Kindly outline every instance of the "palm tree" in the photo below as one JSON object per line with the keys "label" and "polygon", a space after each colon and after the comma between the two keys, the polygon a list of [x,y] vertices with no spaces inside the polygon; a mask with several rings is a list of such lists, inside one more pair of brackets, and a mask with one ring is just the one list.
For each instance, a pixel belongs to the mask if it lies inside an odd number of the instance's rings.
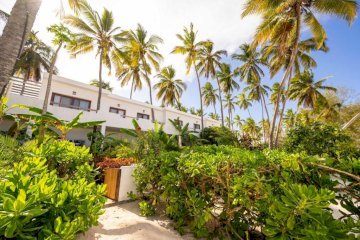
{"label": "palm tree", "polygon": [[[185,62],[187,70],[187,74],[191,73],[190,72],[191,67],[194,67],[197,79],[199,95],[200,105],[201,112],[203,112],[203,105],[202,98],[203,100],[201,88],[200,78],[198,70],[196,66],[198,62],[198,57],[201,46],[205,43],[201,42],[197,42],[196,39],[197,32],[194,31],[194,28],[192,23],[191,23],[189,28],[185,27],[183,31],[184,33],[183,35],[177,34],[177,38],[181,41],[183,45],[179,46],[175,46],[175,47],[172,52],[172,53],[186,55]],[[204,122],[203,115],[202,113],[201,120],[201,131],[204,127]]]}
{"label": "palm tree", "polygon": [[216,114],[216,103],[219,98],[219,95],[216,93],[218,89],[214,89],[211,83],[210,82],[206,82],[206,84],[202,87],[203,101],[204,104],[207,108],[209,105],[213,105],[215,114]]}
{"label": "palm tree", "polygon": [[[221,57],[222,55],[227,56],[227,51],[223,50],[214,51],[214,46],[213,42],[209,41],[206,41],[199,51],[199,62],[197,66],[198,70],[199,68],[200,75],[204,75],[207,78],[211,77],[212,79],[216,79],[218,86],[218,90],[219,94],[218,94],[220,102],[221,117],[222,121],[222,126],[224,126],[224,118],[222,100],[222,92],[220,83],[218,75],[216,74],[217,68],[220,68],[220,64]],[[204,104],[207,106],[209,105]]]}
{"label": "palm tree", "polygon": [[241,115],[236,115],[234,118],[234,123],[237,128],[241,129],[242,123],[243,125],[243,121],[240,116]]}
{"label": "palm tree", "polygon": [[[301,32],[301,24],[303,23],[309,28],[316,43],[317,49],[321,48],[327,36],[325,30],[313,13],[315,12],[335,15],[346,20],[351,24],[357,15],[358,5],[356,1],[340,0],[336,1],[330,0],[315,0],[311,1],[297,0],[276,1],[268,0],[248,0],[245,5],[242,17],[255,13],[262,15],[263,21],[258,28],[255,35],[253,45],[263,44],[267,42],[271,45],[278,45],[278,55],[284,55],[287,49],[291,48],[290,60],[282,79],[280,83],[280,89],[283,89],[293,69],[299,45]],[[271,125],[269,148],[273,147],[273,135],[280,103],[280,90],[274,109],[274,114]]]}
{"label": "palm tree", "polygon": [[174,107],[176,107],[174,108],[180,111],[185,112],[186,112],[187,114],[188,110],[185,106],[182,105],[180,101],[176,102],[176,103]]}
{"label": "palm tree", "polygon": [[[153,35],[152,34],[149,38],[146,30],[139,23],[135,31],[131,30],[127,31],[124,31],[121,35],[125,44],[124,51],[128,53],[132,56],[132,61],[136,62],[139,67],[143,68],[144,75],[144,79],[149,88],[149,92],[150,104],[153,105],[152,90],[152,85],[150,77],[153,68],[158,72],[160,69],[160,63],[163,59],[162,55],[158,52],[158,45],[164,42],[159,36]],[[152,109],[151,107],[152,121],[155,121],[155,116],[153,107]]]}
{"label": "palm tree", "polygon": [[324,78],[318,81],[314,82],[314,75],[310,70],[306,70],[292,79],[292,83],[291,87],[289,91],[289,95],[292,100],[298,100],[298,106],[303,105],[304,108],[309,108],[314,109],[318,105],[319,101],[327,101],[323,95],[319,90],[327,90],[336,91],[336,88],[328,86],[323,85],[327,78]]}
{"label": "palm tree", "polygon": [[40,0],[35,1],[25,0],[16,0],[15,4],[11,11],[10,15],[4,28],[3,33],[0,39],[0,97],[2,96],[13,72],[14,67],[16,62],[20,55],[25,41],[29,36],[38,11],[40,7],[42,1]]}
{"label": "palm tree", "polygon": [[[102,89],[107,90],[111,92],[113,91],[113,86],[112,88],[110,82],[107,82],[103,81],[102,84]],[[94,80],[91,80],[89,84],[92,86],[99,87],[100,85],[100,81],[96,79],[92,79]]]}
{"label": "palm tree", "polygon": [[176,74],[175,70],[172,66],[168,66],[168,67],[163,68],[159,74],[156,77],[160,79],[160,80],[161,81],[154,85],[154,90],[157,90],[157,96],[156,94],[157,99],[161,99],[162,100],[162,104],[168,106],[168,105],[173,106],[174,106],[179,102],[181,97],[183,93],[186,89],[187,87],[185,83],[180,79],[175,79],[175,74]]}
{"label": "palm tree", "polygon": [[169,119],[169,120],[176,130],[177,130],[178,134],[178,145],[180,149],[183,145],[183,139],[185,139],[191,137],[192,133],[196,133],[196,131],[193,131],[189,129],[189,123],[186,123],[185,126],[182,126],[180,123],[179,119],[174,119],[176,120]]}
{"label": "palm tree", "polygon": [[260,79],[264,77],[264,73],[261,67],[267,66],[267,65],[266,61],[262,58],[261,59],[260,54],[255,48],[251,48],[249,44],[244,44],[239,47],[241,51],[239,54],[234,54],[232,55],[232,59],[237,60],[243,62],[243,64],[234,70],[235,75],[240,75],[241,80],[246,80],[247,84],[253,81],[260,81]]}
{"label": "palm tree", "polygon": [[[248,85],[244,90],[245,91],[249,91],[248,98],[252,100],[252,101],[256,101],[260,102],[262,111],[262,122],[263,124],[265,123],[264,118],[264,108],[266,111],[267,117],[267,121],[269,121],[269,116],[267,108],[265,99],[265,95],[268,96],[268,90],[270,90],[270,88],[266,85],[262,85],[259,78],[259,80],[253,79],[255,80],[249,80]],[[263,125],[263,136],[265,137],[265,125]],[[266,140],[264,137],[264,141],[266,142]]]}
{"label": "palm tree", "polygon": [[284,122],[286,129],[290,129],[294,127],[296,118],[296,114],[294,113],[292,109],[288,109],[286,112],[286,114],[284,116]]}
{"label": "palm tree", "polygon": [[239,109],[242,109],[247,110],[250,118],[251,118],[251,113],[250,115],[249,107],[253,106],[252,105],[252,104],[249,98],[247,97],[246,92],[242,92],[238,97],[237,105],[241,108]]}
{"label": "palm tree", "polygon": [[222,63],[220,66],[220,71],[217,72],[217,75],[219,79],[220,84],[220,88],[221,86],[223,92],[226,94],[232,93],[235,90],[239,90],[240,88],[239,84],[233,79],[233,73],[232,73],[230,65],[225,63]]}
{"label": "palm tree", "polygon": [[219,120],[220,118],[219,114],[211,112],[210,114],[209,112],[209,116],[210,118],[215,120]]}
{"label": "palm tree", "polygon": [[69,46],[69,50],[72,54],[74,56],[91,52],[96,48],[96,56],[99,56],[99,82],[97,106],[97,111],[100,110],[102,93],[102,86],[103,82],[102,77],[103,64],[111,71],[111,58],[116,48],[116,43],[120,41],[119,27],[113,27],[114,23],[113,13],[105,8],[104,9],[101,17],[98,12],[94,11],[86,1],[80,3],[81,7],[80,16],[66,16],[63,21],[78,30],[79,30],[75,43]]}
{"label": "palm tree", "polygon": [[243,133],[244,133],[254,139],[256,139],[258,138],[260,129],[257,125],[254,119],[250,118],[248,118],[242,125],[242,129]]}
{"label": "palm tree", "polygon": [[[25,41],[28,37],[30,33],[34,23],[37,14],[43,0],[16,0],[10,14],[7,19],[7,22],[3,31],[3,33],[0,39],[0,98],[4,93],[5,89],[13,73],[14,66],[22,51]],[[80,3],[86,0],[69,0],[70,7],[74,10],[79,9]]]}
{"label": "palm tree", "polygon": [[[31,79],[37,81],[41,80],[41,69],[44,68],[49,73],[51,69],[51,59],[53,52],[52,48],[41,41],[36,35],[38,33],[31,32],[29,38],[26,42],[24,46],[23,52],[21,53],[19,58],[15,65],[14,71],[16,75],[20,76],[20,75],[24,76],[24,80],[22,89],[20,94],[22,95],[25,89],[25,82]],[[52,69],[54,72],[54,67]]]}
{"label": "palm tree", "polygon": [[[232,117],[232,113],[235,108],[234,100],[235,98],[231,96],[232,95],[228,93],[225,95],[224,104],[225,102],[224,107],[227,107],[228,109],[228,115],[229,121],[228,123],[232,123]],[[230,126],[230,124],[228,126],[231,130],[232,128],[232,124]]]}

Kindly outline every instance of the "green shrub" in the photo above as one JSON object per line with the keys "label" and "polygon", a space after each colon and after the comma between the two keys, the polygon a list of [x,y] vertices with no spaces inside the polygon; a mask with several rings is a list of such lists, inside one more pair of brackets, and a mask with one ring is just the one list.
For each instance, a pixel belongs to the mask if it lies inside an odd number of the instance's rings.
{"label": "green shrub", "polygon": [[56,170],[59,177],[69,179],[73,178],[76,172],[80,170],[84,177],[88,179],[93,179],[94,174],[96,174],[90,165],[92,160],[92,156],[89,152],[89,148],[85,147],[86,146],[81,147],[75,146],[75,144],[71,142],[67,141],[59,141],[51,140],[38,147],[34,147],[31,151],[32,156],[39,157],[46,160],[49,170]]}
{"label": "green shrub", "polygon": [[27,239],[76,239],[77,233],[87,231],[91,226],[96,224],[99,217],[103,212],[103,208],[105,201],[103,195],[105,190],[105,186],[96,186],[94,182],[90,182],[75,173],[74,179],[65,181],[57,176],[56,171],[49,171],[45,160],[35,157],[27,157],[21,162],[15,164],[12,172],[8,174],[5,180],[0,182],[0,235],[6,238]]}
{"label": "green shrub", "polygon": [[[359,196],[360,190],[356,180],[344,175],[339,175],[338,180],[347,181],[350,187],[340,194],[338,187],[339,182],[332,177],[333,169],[326,171],[325,164],[332,164],[330,160],[299,153],[291,154],[281,151],[251,151],[229,146],[200,146],[202,147],[186,148],[179,152],[168,152],[162,151],[157,155],[150,155],[139,160],[134,174],[139,195],[145,202],[141,202],[141,210],[145,213],[161,209],[159,205],[165,205],[165,213],[173,220],[177,229],[182,233],[187,225],[192,230],[196,237],[236,239],[310,239],[355,239],[354,233],[359,233],[359,221],[353,221],[351,217],[359,218],[360,212],[351,199]],[[333,218],[332,211],[329,207],[330,203],[334,203],[335,199],[346,209],[350,212],[350,216],[344,213],[342,221]]]}
{"label": "green shrub", "polygon": [[204,128],[200,135],[201,138],[205,144],[225,145],[238,146],[239,144],[237,137],[234,132],[229,129],[225,127],[207,127],[209,128]]}
{"label": "green shrub", "polygon": [[17,141],[11,137],[0,135],[0,177],[5,176],[7,172],[7,171],[11,170],[15,162],[17,162],[21,159],[23,155],[22,150]]}
{"label": "green shrub", "polygon": [[284,143],[284,147],[287,151],[292,152],[299,152],[303,151],[310,155],[323,155],[325,154],[329,156],[338,158],[349,157],[360,157],[360,151],[356,147],[350,136],[337,127],[316,122],[308,125],[296,125],[294,128],[290,129],[288,133]]}

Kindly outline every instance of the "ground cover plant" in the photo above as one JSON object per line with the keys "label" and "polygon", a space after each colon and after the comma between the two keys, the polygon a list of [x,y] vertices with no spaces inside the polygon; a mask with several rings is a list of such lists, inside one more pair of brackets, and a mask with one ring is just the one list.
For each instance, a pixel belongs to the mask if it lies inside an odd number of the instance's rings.
{"label": "ground cover plant", "polygon": [[[354,234],[359,232],[359,221],[352,218],[358,219],[360,213],[358,208],[359,194],[359,160],[348,161],[347,164],[352,166],[342,169],[332,169],[333,160],[299,153],[290,154],[286,152],[277,150],[251,151],[229,146],[203,146],[203,147],[184,148],[181,152],[163,151],[159,154],[150,154],[146,157],[139,160],[135,175],[138,190],[143,200],[140,204],[141,212],[145,215],[152,214],[161,205],[165,205],[165,211],[168,216],[175,221],[176,228],[183,233],[188,226],[196,236],[211,238],[218,236],[229,239],[356,239]],[[329,206],[338,203],[343,207],[343,212],[338,212],[340,219],[333,217],[336,211]]]}

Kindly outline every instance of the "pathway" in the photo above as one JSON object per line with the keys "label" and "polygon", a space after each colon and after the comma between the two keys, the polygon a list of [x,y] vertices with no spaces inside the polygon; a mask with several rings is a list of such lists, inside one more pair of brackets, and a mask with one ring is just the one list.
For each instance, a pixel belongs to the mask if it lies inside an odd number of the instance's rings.
{"label": "pathway", "polygon": [[108,201],[105,206],[105,213],[99,218],[99,225],[92,228],[84,234],[80,235],[78,239],[81,240],[121,240],[179,240],[184,239],[188,240],[195,239],[190,236],[181,236],[175,231],[171,225],[171,221],[164,216],[157,216],[149,218],[146,218],[139,215],[138,202],[129,202],[120,204],[112,201]]}

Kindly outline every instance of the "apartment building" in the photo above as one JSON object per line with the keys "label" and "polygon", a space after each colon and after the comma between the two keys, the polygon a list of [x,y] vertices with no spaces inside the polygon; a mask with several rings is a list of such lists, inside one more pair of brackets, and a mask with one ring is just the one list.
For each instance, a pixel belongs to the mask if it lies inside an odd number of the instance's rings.
{"label": "apartment building", "polygon": [[[168,119],[179,119],[182,124],[189,123],[190,128],[196,131],[200,131],[201,117],[176,110],[172,108],[155,106],[135,100],[126,98],[112,93],[107,90],[103,90],[100,110],[96,111],[98,88],[84,83],[53,75],[53,79],[48,107],[48,111],[52,113],[58,118],[65,120],[71,120],[81,111],[85,112],[80,121],[106,121],[101,127],[102,134],[113,134],[121,138],[125,137],[119,131],[120,128],[124,128],[133,129],[132,123],[132,119],[136,119],[141,127],[141,129],[145,131],[153,128],[153,123],[151,120],[151,108],[154,108],[155,118],[159,123],[164,124],[164,130],[169,134],[177,134],[176,130]],[[42,81],[38,82],[28,81],[24,83],[22,79],[13,77],[7,93],[9,97],[8,105],[21,104],[42,108],[45,96],[47,84],[48,75],[46,72],[43,76]],[[74,129],[68,135],[69,140],[80,142],[88,145],[87,133],[91,132],[91,129]],[[220,122],[212,119],[204,118],[204,127],[217,126],[221,126]],[[7,130],[11,123],[9,122],[3,122],[0,127],[0,130]],[[22,109],[14,109],[10,111],[17,114],[26,111]]]}

